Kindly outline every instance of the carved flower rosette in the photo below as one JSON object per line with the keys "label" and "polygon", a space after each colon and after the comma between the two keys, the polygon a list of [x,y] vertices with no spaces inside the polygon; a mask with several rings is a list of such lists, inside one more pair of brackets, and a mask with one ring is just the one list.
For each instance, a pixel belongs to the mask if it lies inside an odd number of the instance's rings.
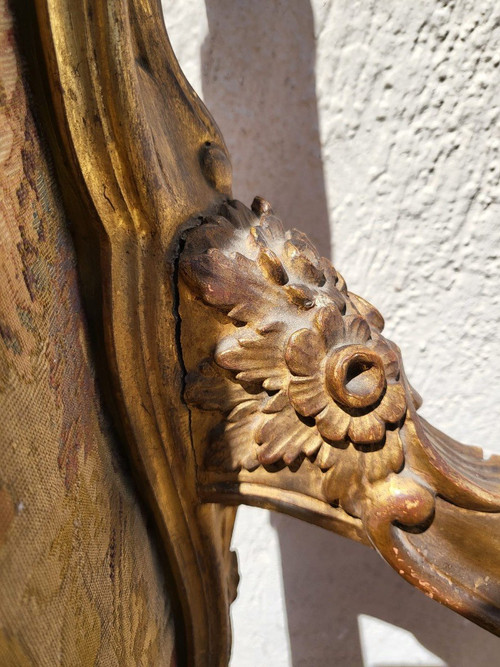
{"label": "carved flower rosette", "polygon": [[238,202],[226,204],[220,216],[209,218],[188,234],[180,266],[182,276],[192,292],[234,325],[231,334],[218,340],[211,359],[203,360],[196,372],[188,374],[185,394],[187,402],[198,409],[222,412],[222,419],[211,435],[206,456],[206,467],[227,470],[253,470],[262,465],[271,471],[287,466],[296,471],[306,458],[324,471],[323,492],[326,500],[358,518],[363,515],[363,503],[375,497],[371,490],[402,470],[405,461],[400,433],[411,397],[405,390],[398,348],[382,336],[383,318],[373,306],[348,290],[344,280],[327,259],[321,258],[306,236],[297,230],[286,231],[265,200],[255,198],[251,211]]}

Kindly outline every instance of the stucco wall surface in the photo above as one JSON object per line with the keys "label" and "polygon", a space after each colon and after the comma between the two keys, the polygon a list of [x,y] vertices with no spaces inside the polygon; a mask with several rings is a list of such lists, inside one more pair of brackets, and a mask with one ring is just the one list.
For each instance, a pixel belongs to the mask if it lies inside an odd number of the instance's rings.
{"label": "stucco wall surface", "polygon": [[[306,230],[345,277],[351,289],[373,302],[385,316],[387,335],[401,345],[409,378],[424,398],[423,415],[455,438],[500,452],[497,425],[500,421],[500,156],[500,3],[496,0],[419,1],[393,0],[205,0],[164,0],[166,24],[181,66],[221,127],[233,159],[235,196],[248,204],[256,193],[268,198],[289,227]],[[500,664],[500,641],[411,589],[370,550],[294,520],[245,507],[239,513],[234,541],[242,574],[239,598],[233,608],[235,634],[232,667],[337,665],[341,667],[436,665],[489,667]]]}

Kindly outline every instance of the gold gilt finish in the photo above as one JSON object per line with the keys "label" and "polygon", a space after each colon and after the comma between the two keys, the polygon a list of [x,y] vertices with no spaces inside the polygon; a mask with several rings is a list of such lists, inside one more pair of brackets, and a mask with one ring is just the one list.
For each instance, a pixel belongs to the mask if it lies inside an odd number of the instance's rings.
{"label": "gold gilt finish", "polygon": [[254,504],[285,511],[374,546],[399,574],[430,596],[496,633],[500,633],[500,514],[500,457],[483,458],[481,450],[456,443],[432,427],[416,413],[422,401],[406,380],[399,348],[382,335],[384,320],[376,308],[348,290],[343,278],[299,230],[286,231],[268,203],[256,197],[251,210],[236,201],[224,203],[217,216],[206,217],[198,228],[189,232],[181,259],[181,337],[187,374],[185,397],[193,410],[193,434],[198,460],[204,461],[204,471],[199,475],[205,500]]}
{"label": "gold gilt finish", "polygon": [[83,287],[100,367],[100,380],[124,441],[128,443],[138,479],[151,508],[182,605],[189,664],[227,665],[230,649],[229,605],[235,594],[238,573],[229,546],[236,504],[245,503],[283,511],[374,547],[399,574],[428,595],[500,635],[500,463],[497,457],[485,460],[480,449],[466,447],[441,434],[418,415],[419,397],[406,380],[399,349],[382,335],[383,318],[368,302],[348,291],[345,281],[299,230],[286,231],[268,203],[257,197],[251,209],[231,199],[231,168],[225,145],[216,125],[183,76],[165,34],[159,3],[152,0],[36,0],[40,56],[31,62],[61,184],[73,222]]}
{"label": "gold gilt finish", "polygon": [[176,306],[176,266],[180,233],[192,217],[215,209],[231,190],[231,168],[224,142],[214,122],[185,79],[168,42],[159,3],[154,1],[36,0],[36,10],[45,71],[36,75],[41,83],[47,76],[49,89],[43,89],[38,98],[52,96],[45,116],[58,172],[74,228],[81,277],[101,364],[101,382],[108,383],[107,398],[114,408],[117,426],[128,443],[138,476],[154,515],[176,582],[184,614],[189,660],[193,665],[226,664],[230,649],[229,604],[234,594],[234,559],[228,549],[235,509],[216,505],[200,506],[196,485],[196,464],[191,444],[188,410],[183,400],[183,369],[179,354]]}

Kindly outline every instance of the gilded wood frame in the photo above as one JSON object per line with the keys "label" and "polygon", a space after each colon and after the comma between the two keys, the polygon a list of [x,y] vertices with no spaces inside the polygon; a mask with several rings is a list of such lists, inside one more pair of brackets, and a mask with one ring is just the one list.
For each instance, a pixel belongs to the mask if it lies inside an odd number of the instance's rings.
{"label": "gilded wood frame", "polygon": [[245,503],[283,511],[374,547],[400,575],[432,597],[499,635],[500,468],[498,456],[486,460],[479,449],[465,447],[432,428],[417,412],[421,401],[406,379],[399,349],[382,335],[383,318],[370,304],[348,290],[344,280],[299,231],[287,232],[268,202],[256,197],[250,209],[231,198],[231,162],[218,127],[181,72],[166,35],[159,3],[154,0],[85,0],[36,0],[35,54],[29,65],[67,206],[72,218],[82,284],[100,368],[100,379],[118,429],[131,454],[137,476],[156,523],[182,604],[189,664],[227,665],[230,652],[229,606],[236,593],[237,565],[229,547],[236,504]]}

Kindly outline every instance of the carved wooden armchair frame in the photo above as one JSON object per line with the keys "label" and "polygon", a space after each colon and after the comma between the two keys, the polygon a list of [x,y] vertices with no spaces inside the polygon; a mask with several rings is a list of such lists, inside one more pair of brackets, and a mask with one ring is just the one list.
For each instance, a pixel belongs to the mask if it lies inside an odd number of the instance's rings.
{"label": "carved wooden armchair frame", "polygon": [[182,607],[188,659],[192,665],[227,664],[230,651],[229,607],[235,596],[238,578],[236,559],[229,547],[236,506],[243,503],[282,511],[374,547],[401,576],[428,595],[496,634],[500,634],[500,462],[496,456],[485,460],[480,449],[463,446],[436,430],[417,414],[421,400],[406,380],[399,348],[382,336],[383,318],[374,307],[348,290],[345,281],[299,230],[287,230],[268,202],[256,196],[250,208],[231,198],[231,163],[219,129],[180,71],[166,34],[159,4],[154,0],[86,0],[36,0],[36,16],[27,8],[23,28],[34,45],[28,67],[36,98],[48,132],[59,179],[73,223],[81,280],[99,366],[99,379],[122,437],[126,440],[138,479],[154,518]]}

